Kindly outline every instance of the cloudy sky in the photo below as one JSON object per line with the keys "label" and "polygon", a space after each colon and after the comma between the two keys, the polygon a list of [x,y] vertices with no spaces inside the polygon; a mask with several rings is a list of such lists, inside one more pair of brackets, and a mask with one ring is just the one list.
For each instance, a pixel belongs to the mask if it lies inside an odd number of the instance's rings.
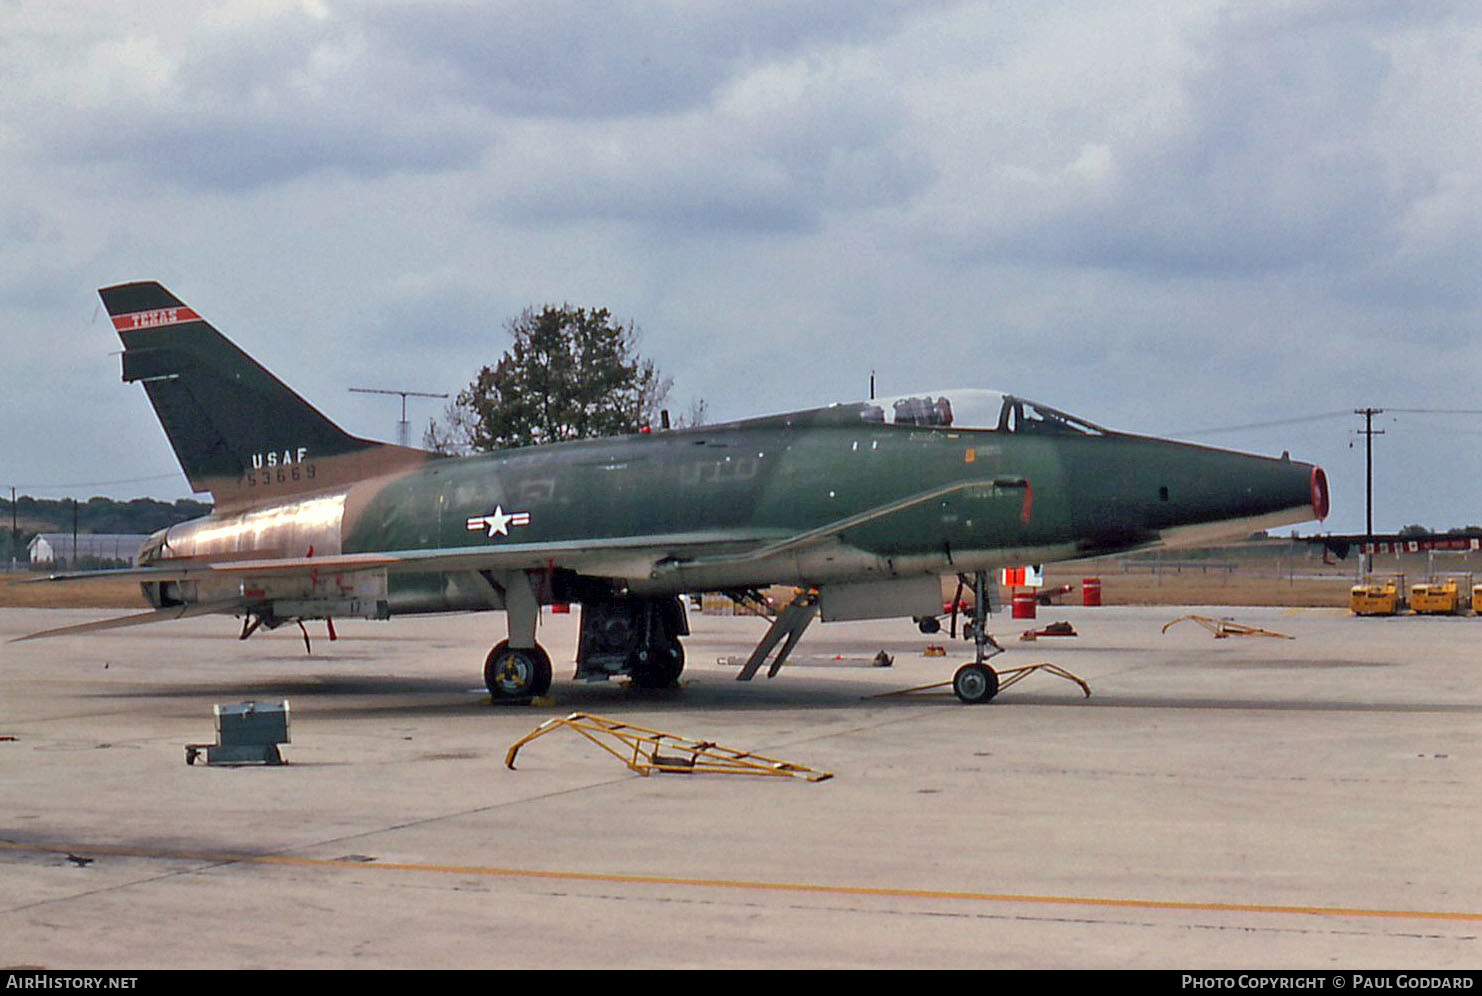
{"label": "cloudy sky", "polygon": [[[1482,337],[1482,7],[1460,2],[1059,2],[864,0],[664,2],[153,2],[0,0],[0,485],[43,496],[181,497],[189,492],[139,387],[120,383],[117,343],[94,289],[127,280],[157,279],[353,433],[393,438],[399,401],[349,391],[352,386],[454,393],[506,347],[505,321],[545,302],[602,306],[642,327],[644,349],[674,381],[671,408],[704,398],[715,421],[866,396],[872,371],[882,395],[953,385],[1009,389],[1111,427],[1322,462],[1334,485],[1333,532],[1364,529],[1364,449],[1356,407],[1384,407],[1375,444],[1375,528],[1482,524]],[[414,426],[440,408],[412,401]]]}

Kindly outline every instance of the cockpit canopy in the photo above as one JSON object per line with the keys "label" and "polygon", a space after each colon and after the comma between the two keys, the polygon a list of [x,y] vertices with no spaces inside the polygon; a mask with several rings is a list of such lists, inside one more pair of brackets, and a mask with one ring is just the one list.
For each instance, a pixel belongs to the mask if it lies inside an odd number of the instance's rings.
{"label": "cockpit canopy", "polygon": [[964,389],[922,393],[870,400],[856,404],[861,421],[895,425],[1017,432],[1062,433],[1085,435],[1103,435],[1107,431],[1094,424],[1032,401],[1001,392],[981,389]]}

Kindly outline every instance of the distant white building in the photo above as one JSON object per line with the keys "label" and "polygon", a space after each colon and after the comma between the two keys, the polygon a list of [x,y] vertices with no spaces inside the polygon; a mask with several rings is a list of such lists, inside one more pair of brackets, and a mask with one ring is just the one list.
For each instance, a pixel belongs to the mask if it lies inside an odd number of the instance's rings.
{"label": "distant white building", "polygon": [[28,561],[34,566],[44,565],[109,564],[131,564],[147,536],[138,534],[101,534],[79,533],[75,537],[70,533],[42,533],[35,536],[28,545]]}

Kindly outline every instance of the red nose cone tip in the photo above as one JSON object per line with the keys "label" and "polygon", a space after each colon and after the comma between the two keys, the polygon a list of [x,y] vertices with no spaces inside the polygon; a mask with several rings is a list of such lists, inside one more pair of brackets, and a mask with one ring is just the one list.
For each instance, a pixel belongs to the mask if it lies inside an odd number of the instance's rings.
{"label": "red nose cone tip", "polygon": [[1311,503],[1315,518],[1319,520],[1325,519],[1329,511],[1329,495],[1327,479],[1325,473],[1320,467],[1314,466],[1311,472],[1310,484],[1311,494]]}

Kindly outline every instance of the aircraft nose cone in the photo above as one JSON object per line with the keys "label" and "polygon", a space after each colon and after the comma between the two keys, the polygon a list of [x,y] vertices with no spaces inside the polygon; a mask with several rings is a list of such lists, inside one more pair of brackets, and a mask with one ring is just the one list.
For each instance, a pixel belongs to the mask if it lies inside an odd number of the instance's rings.
{"label": "aircraft nose cone", "polygon": [[[1170,482],[1168,505],[1153,514],[1163,514],[1156,527],[1181,529],[1202,524],[1212,527],[1228,524],[1227,536],[1270,529],[1327,516],[1330,503],[1328,479],[1321,467],[1283,457],[1277,458],[1185,447],[1169,452],[1169,464],[1177,469],[1165,473]],[[1188,532],[1189,541],[1206,539],[1215,532],[1211,529]]]}
{"label": "aircraft nose cone", "polygon": [[1322,468],[1314,464],[1291,460],[1284,453],[1279,460],[1256,456],[1234,455],[1227,467],[1231,475],[1227,480],[1231,483],[1242,482],[1245,495],[1245,507],[1248,514],[1260,516],[1278,514],[1293,522],[1309,519],[1323,520],[1329,513],[1330,501],[1327,476]]}
{"label": "aircraft nose cone", "polygon": [[1325,472],[1314,464],[1292,460],[1285,452],[1278,458],[1149,437],[1111,437],[1100,453],[1092,453],[1069,466],[1075,500],[1070,514],[1082,551],[1109,551],[1157,543],[1175,548],[1208,545],[1327,516],[1330,504],[1329,483]]}

